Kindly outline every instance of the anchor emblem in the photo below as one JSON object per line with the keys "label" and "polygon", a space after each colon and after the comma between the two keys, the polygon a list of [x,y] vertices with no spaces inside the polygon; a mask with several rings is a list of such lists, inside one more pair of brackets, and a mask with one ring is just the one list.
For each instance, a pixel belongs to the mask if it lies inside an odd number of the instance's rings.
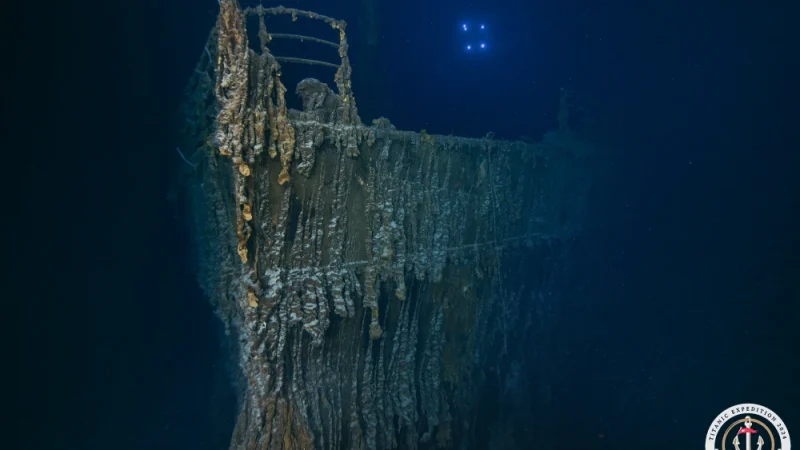
{"label": "anchor emblem", "polygon": [[[744,427],[740,427],[736,435],[733,440],[733,444],[736,450],[741,450],[740,447],[739,436],[743,434],[745,435],[745,450],[752,450],[751,443],[751,438],[753,434],[757,434],[757,430],[752,428],[753,423],[749,415],[745,417]],[[757,442],[757,450],[762,450],[764,443],[763,439],[759,434]]]}
{"label": "anchor emblem", "polygon": [[791,440],[786,425],[778,414],[766,407],[751,403],[742,403],[723,410],[712,423],[706,434],[705,450],[791,450]]}

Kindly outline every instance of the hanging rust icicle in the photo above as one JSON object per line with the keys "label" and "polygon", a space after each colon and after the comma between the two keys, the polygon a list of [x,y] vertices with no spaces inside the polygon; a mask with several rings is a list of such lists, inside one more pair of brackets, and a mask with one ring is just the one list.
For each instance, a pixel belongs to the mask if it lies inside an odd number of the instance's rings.
{"label": "hanging rust icicle", "polygon": [[251,174],[250,169],[246,162],[252,149],[247,147],[245,140],[245,132],[248,125],[247,108],[250,53],[248,47],[247,32],[245,28],[243,16],[237,2],[221,1],[220,12],[217,23],[218,43],[217,48],[217,69],[216,96],[220,106],[216,121],[217,130],[216,135],[220,155],[231,156],[234,167],[233,177],[236,202],[236,233],[238,238],[237,251],[242,262],[248,262],[247,246],[251,231],[248,223],[252,218],[251,204],[246,191],[245,178]]}

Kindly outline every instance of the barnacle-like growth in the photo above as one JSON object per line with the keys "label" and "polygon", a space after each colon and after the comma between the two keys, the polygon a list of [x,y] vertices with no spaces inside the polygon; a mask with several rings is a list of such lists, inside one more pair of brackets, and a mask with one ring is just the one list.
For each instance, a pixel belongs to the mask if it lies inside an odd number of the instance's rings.
{"label": "barnacle-like growth", "polygon": [[[583,192],[575,142],[566,136],[550,143],[514,142],[401,132],[383,118],[366,127],[359,120],[352,90],[344,22],[310,12],[281,7],[241,9],[235,0],[220,0],[220,17],[186,92],[184,147],[204,153],[189,192],[200,259],[200,283],[238,345],[240,412],[231,442],[231,449],[325,448],[486,448],[491,435],[481,432],[492,419],[484,411],[494,410],[498,387],[520,367],[537,367],[547,360],[546,333],[557,283],[557,268],[581,209],[567,206]],[[274,39],[299,39],[298,34],[270,33],[266,20],[278,14],[327,23],[337,32],[338,43],[316,37],[305,42],[337,48],[340,61],[333,76],[336,92],[319,80],[303,79],[295,89],[304,104],[301,112],[287,109],[280,64],[295,63],[330,65],[334,63],[271,54],[269,43]],[[258,17],[258,51],[248,45],[245,16]],[[548,398],[532,399],[522,409],[540,411],[545,420]],[[543,371],[535,381],[547,385],[551,376]]]}

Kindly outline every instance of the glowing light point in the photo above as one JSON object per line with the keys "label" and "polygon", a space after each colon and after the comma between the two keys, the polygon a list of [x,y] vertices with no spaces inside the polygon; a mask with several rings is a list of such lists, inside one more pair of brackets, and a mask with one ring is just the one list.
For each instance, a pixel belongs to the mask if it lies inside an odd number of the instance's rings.
{"label": "glowing light point", "polygon": [[467,28],[467,24],[463,24],[462,27],[464,31],[467,31],[468,27]]}
{"label": "glowing light point", "polygon": [[481,24],[480,27],[481,30],[484,30],[485,29],[485,25]]}
{"label": "glowing light point", "polygon": [[472,47],[469,43],[466,47],[467,50],[471,50],[472,48]]}
{"label": "glowing light point", "polygon": [[480,46],[480,48],[484,49],[486,46],[486,44],[485,43],[481,43]]}

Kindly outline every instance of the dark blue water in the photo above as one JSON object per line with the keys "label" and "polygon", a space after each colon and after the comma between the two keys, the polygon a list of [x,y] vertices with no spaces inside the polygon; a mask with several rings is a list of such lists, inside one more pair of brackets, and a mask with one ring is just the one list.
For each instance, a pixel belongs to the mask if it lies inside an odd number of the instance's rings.
{"label": "dark blue water", "polygon": [[[580,1],[403,2],[355,0],[338,2],[307,1],[286,3],[349,21],[354,89],[363,121],[386,115],[400,129],[478,137],[491,133],[510,140],[524,135],[536,139],[557,126],[557,107],[562,87],[574,90],[576,101],[587,110],[577,119],[606,150],[593,190],[588,217],[570,258],[570,284],[564,295],[553,340],[557,349],[554,420],[558,449],[700,448],[707,427],[718,412],[735,403],[756,402],[777,410],[792,429],[800,430],[797,301],[800,296],[800,258],[798,254],[796,102],[791,94],[797,63],[791,54],[788,9],[749,2],[660,2]],[[42,85],[60,113],[48,116],[62,145],[47,147],[55,155],[34,174],[76,191],[71,202],[56,202],[31,216],[49,237],[82,206],[90,225],[73,227],[86,242],[64,252],[82,261],[46,268],[88,290],[88,295],[64,295],[56,282],[42,288],[53,301],[54,324],[23,339],[23,364],[38,374],[29,398],[17,409],[24,425],[41,430],[56,443],[46,448],[34,432],[19,432],[23,444],[8,448],[123,449],[226,449],[234,418],[233,394],[226,384],[221,329],[194,281],[190,246],[180,212],[165,199],[176,165],[174,119],[183,90],[215,19],[217,3],[205,1],[125,2],[80,14],[70,7],[52,21],[52,29],[76,29],[81,38],[53,43],[52,65],[41,60],[35,66],[40,74],[57,65],[63,75]],[[466,21],[487,25],[486,51],[468,53],[460,26]],[[59,83],[77,83],[100,100],[95,107]],[[30,127],[36,111],[23,96],[20,119]],[[38,323],[41,312],[33,302],[20,324]],[[47,198],[53,190],[37,184],[33,198]]]}

